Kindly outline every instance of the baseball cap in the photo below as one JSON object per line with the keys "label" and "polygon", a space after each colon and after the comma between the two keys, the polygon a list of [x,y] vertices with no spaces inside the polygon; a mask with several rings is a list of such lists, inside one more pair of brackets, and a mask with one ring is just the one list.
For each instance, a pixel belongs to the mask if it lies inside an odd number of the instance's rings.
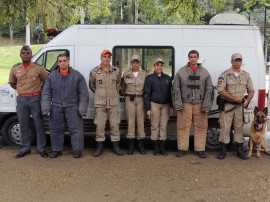
{"label": "baseball cap", "polygon": [[231,60],[241,59],[242,60],[243,59],[241,54],[237,53],[235,53],[231,56]]}
{"label": "baseball cap", "polygon": [[163,59],[159,58],[156,58],[154,61],[154,65],[159,62],[163,63],[164,65],[164,63]]}
{"label": "baseball cap", "polygon": [[140,56],[138,55],[134,55],[131,57],[131,61],[132,61],[136,60],[140,62],[141,60],[140,61]]}
{"label": "baseball cap", "polygon": [[23,45],[21,49],[21,53],[23,51],[30,51],[32,54],[32,52],[31,48],[27,45]]}
{"label": "baseball cap", "polygon": [[101,52],[101,56],[108,54],[111,56],[112,56],[112,53],[108,50],[104,50]]}

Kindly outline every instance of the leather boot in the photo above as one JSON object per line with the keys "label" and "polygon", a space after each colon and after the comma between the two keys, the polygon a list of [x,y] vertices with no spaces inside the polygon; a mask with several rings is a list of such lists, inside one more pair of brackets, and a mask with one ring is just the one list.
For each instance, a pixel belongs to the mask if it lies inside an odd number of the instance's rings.
{"label": "leather boot", "polygon": [[159,155],[160,155],[159,143],[158,140],[154,140],[153,143],[154,141],[154,155],[158,156]]}
{"label": "leather boot", "polygon": [[95,157],[99,157],[102,153],[103,155],[103,142],[97,142],[97,147],[93,155]]}
{"label": "leather boot", "polygon": [[236,143],[237,147],[237,156],[241,158],[243,160],[247,160],[247,157],[243,149],[243,143]]}
{"label": "leather boot", "polygon": [[120,149],[119,145],[119,141],[115,141],[114,143],[113,141],[113,151],[116,155],[121,156],[124,154],[122,150]]}
{"label": "leather boot", "polygon": [[144,154],[142,155],[146,154],[146,152],[144,146],[143,139],[139,139],[138,142],[138,147],[140,154]]}
{"label": "leather boot", "polygon": [[221,142],[220,141],[221,146],[219,156],[218,154],[218,159],[225,159],[226,157],[227,144],[225,144]]}
{"label": "leather boot", "polygon": [[128,151],[128,155],[133,155],[134,151],[134,138],[130,138],[132,139],[129,139],[129,146]]}
{"label": "leather boot", "polygon": [[160,140],[160,153],[165,156],[167,155],[165,148],[165,142],[167,141],[163,140]]}

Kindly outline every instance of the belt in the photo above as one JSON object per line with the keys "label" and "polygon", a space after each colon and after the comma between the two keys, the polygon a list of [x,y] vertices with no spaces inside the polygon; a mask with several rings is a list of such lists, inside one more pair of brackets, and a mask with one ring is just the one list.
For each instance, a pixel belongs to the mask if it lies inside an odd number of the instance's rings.
{"label": "belt", "polygon": [[28,97],[32,96],[36,96],[40,95],[40,92],[36,92],[34,93],[30,93],[20,94],[17,95],[21,96],[30,96]]}
{"label": "belt", "polygon": [[126,94],[126,96],[133,97],[143,97],[143,95],[130,94]]}

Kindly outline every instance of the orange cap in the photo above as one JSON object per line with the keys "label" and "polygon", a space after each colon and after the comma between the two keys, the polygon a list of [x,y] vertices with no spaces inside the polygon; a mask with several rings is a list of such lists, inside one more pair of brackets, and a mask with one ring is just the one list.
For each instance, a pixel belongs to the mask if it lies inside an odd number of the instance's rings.
{"label": "orange cap", "polygon": [[112,53],[108,50],[104,50],[101,52],[101,56],[108,54],[111,56],[112,56]]}

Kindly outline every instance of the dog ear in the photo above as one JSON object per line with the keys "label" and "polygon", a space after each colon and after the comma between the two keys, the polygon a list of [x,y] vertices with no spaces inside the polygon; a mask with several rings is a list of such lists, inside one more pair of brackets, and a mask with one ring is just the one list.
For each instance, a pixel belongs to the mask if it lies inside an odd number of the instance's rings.
{"label": "dog ear", "polygon": [[254,115],[256,115],[257,114],[259,110],[257,106],[255,106],[254,111]]}
{"label": "dog ear", "polygon": [[265,107],[263,110],[263,111],[267,117],[268,113],[268,107]]}

